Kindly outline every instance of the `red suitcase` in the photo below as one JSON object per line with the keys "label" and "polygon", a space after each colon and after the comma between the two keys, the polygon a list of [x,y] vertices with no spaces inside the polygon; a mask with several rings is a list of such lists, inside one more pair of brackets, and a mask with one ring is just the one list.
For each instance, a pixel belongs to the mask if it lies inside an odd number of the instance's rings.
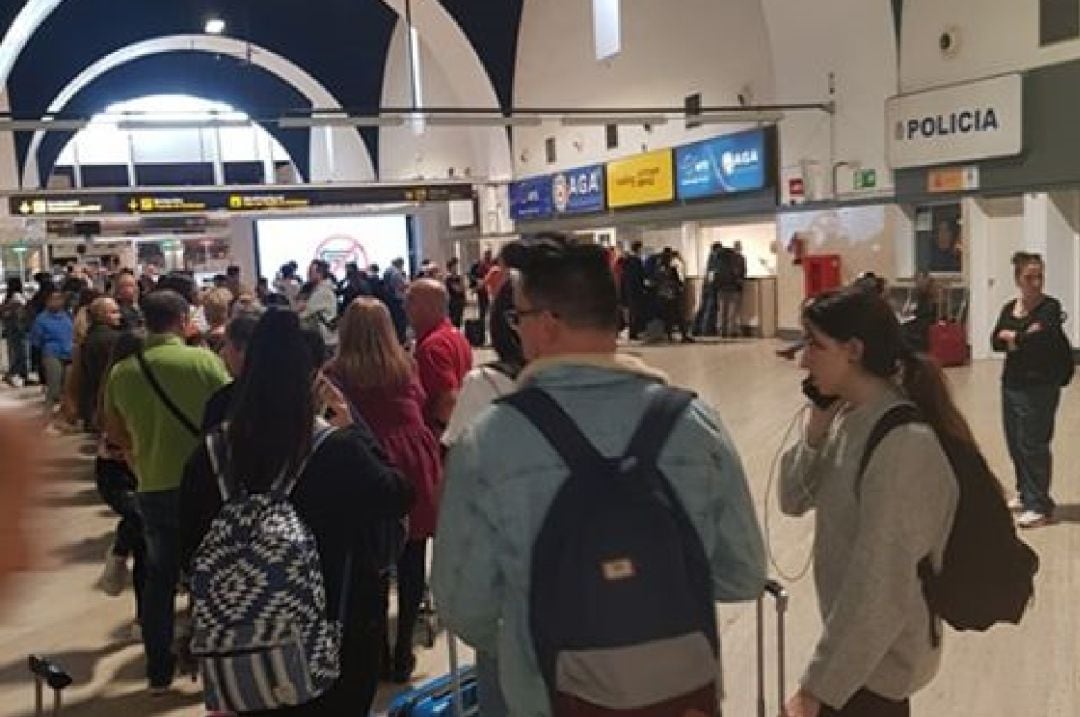
{"label": "red suitcase", "polygon": [[968,363],[969,353],[965,327],[961,324],[949,321],[939,321],[930,327],[929,334],[929,352],[931,357],[942,367],[962,366]]}

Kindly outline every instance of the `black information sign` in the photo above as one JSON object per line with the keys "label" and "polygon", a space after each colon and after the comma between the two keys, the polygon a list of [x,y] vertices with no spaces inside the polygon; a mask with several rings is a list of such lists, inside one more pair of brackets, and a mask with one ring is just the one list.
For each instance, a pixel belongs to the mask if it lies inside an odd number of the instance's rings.
{"label": "black information sign", "polygon": [[186,188],[113,193],[81,192],[17,194],[8,197],[11,215],[29,217],[55,217],[112,214],[130,214],[141,215],[195,213],[207,211],[256,212],[370,204],[439,202],[473,199],[473,187],[467,184],[443,184],[439,185],[364,185],[333,187],[262,187],[230,189],[206,188]]}

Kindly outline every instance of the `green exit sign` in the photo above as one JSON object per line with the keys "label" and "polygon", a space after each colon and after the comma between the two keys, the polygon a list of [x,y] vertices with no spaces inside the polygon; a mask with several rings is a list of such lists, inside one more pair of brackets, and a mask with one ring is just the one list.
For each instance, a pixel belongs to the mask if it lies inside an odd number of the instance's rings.
{"label": "green exit sign", "polygon": [[876,169],[864,169],[854,172],[854,189],[858,190],[865,189],[874,189],[877,185]]}

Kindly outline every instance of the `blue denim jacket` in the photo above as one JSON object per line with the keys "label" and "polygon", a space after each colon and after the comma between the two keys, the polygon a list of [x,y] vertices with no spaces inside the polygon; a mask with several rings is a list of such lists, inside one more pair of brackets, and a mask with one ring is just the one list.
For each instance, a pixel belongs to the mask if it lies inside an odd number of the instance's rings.
{"label": "blue denim jacket", "polygon": [[[559,486],[566,478],[566,468],[555,452],[526,419],[510,407],[496,405],[482,413],[451,449],[435,544],[432,583],[439,611],[449,628],[478,650],[498,654],[501,686],[512,716],[550,715],[549,701],[532,647],[528,623],[528,601],[532,545]],[[722,602],[753,600],[763,591],[766,552],[739,456],[715,413],[700,400],[695,401],[672,433],[660,457],[660,467],[676,489],[702,539],[712,566],[715,598]],[[664,377],[630,357],[565,357],[534,363],[522,378],[521,385],[537,385],[553,395],[604,455],[621,455],[644,412],[646,388]]]}

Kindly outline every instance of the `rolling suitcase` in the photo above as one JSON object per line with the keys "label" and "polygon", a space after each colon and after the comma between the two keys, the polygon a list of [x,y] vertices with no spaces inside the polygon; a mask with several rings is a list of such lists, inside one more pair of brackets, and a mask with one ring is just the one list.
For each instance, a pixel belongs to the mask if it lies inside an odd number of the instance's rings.
{"label": "rolling suitcase", "polygon": [[475,668],[471,666],[459,667],[457,652],[457,641],[453,634],[448,632],[448,646],[450,666],[449,673],[429,681],[396,697],[388,708],[387,717],[475,717],[479,714],[477,678]]}
{"label": "rolling suitcase", "polygon": [[486,344],[486,334],[484,322],[478,319],[469,319],[464,322],[464,331],[467,341],[472,347],[481,348]]}
{"label": "rolling suitcase", "polygon": [[[774,580],[768,580],[762,595],[758,598],[756,608],[756,624],[757,692],[757,717],[780,714],[784,707],[786,685],[785,664],[785,619],[789,597],[784,587]],[[776,690],[777,694],[777,704],[771,712],[767,712],[766,689],[765,626],[765,602],[769,596],[775,602],[776,614],[777,678]]]}
{"label": "rolling suitcase", "polygon": [[62,693],[73,681],[69,674],[58,665],[41,656],[31,655],[28,660],[29,669],[35,680],[35,716],[40,717],[45,714],[44,699],[44,691],[46,684],[53,692],[53,705],[52,712],[54,716],[60,713],[62,702]]}
{"label": "rolling suitcase", "polygon": [[930,327],[929,334],[929,354],[941,368],[966,365],[969,354],[965,329],[963,325],[955,322],[947,321],[939,321]]}

